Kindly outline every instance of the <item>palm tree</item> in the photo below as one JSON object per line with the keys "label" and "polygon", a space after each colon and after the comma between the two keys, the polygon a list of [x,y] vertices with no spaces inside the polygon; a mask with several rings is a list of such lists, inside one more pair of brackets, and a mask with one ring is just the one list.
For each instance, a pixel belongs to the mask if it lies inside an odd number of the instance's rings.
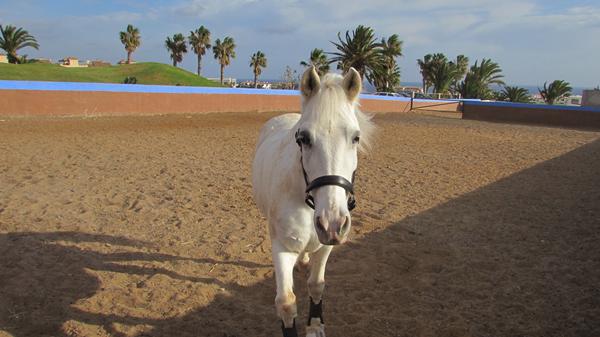
{"label": "palm tree", "polygon": [[505,85],[501,78],[505,77],[501,73],[502,71],[499,65],[489,59],[484,58],[478,66],[477,60],[475,63],[470,69],[462,83],[458,86],[458,90],[461,94],[463,98],[478,98],[482,99],[491,98],[492,92],[489,87],[489,85],[494,84]]}
{"label": "palm tree", "polygon": [[8,60],[11,63],[21,63],[19,58],[16,51],[26,47],[31,47],[35,49],[39,49],[39,45],[34,37],[28,33],[29,32],[20,28],[16,28],[15,26],[9,25],[3,27],[0,24],[0,32],[2,36],[0,36],[0,48],[6,51]]}
{"label": "palm tree", "polygon": [[213,47],[214,58],[218,60],[220,65],[220,83],[223,84],[224,72],[224,68],[230,64],[232,58],[236,58],[235,49],[236,46],[232,37],[225,37],[221,43],[220,39],[215,40],[215,44]]}
{"label": "palm tree", "polygon": [[202,56],[205,55],[207,49],[211,49],[210,31],[203,26],[201,26],[195,31],[191,31],[188,38],[190,46],[197,55],[198,60],[197,67],[197,73],[199,77],[201,74],[201,64]]}
{"label": "palm tree", "polygon": [[187,51],[187,47],[184,36],[180,33],[173,35],[173,38],[167,37],[165,43],[166,49],[170,52],[170,56],[173,61],[173,66],[177,68],[177,63],[182,62],[184,53],[188,52]]}
{"label": "palm tree", "polygon": [[445,55],[441,53],[437,53],[429,56],[425,55],[428,60],[426,66],[427,78],[430,86],[433,86],[433,91],[437,93],[443,93],[447,92],[457,75],[458,70],[454,63],[449,61]]}
{"label": "palm tree", "polygon": [[445,93],[449,92],[452,85],[456,80],[460,73],[460,71],[456,65],[452,62],[443,62],[436,64],[432,67],[431,78],[432,83],[434,88],[434,92],[439,93]]}
{"label": "palm tree", "polygon": [[432,85],[431,78],[431,67],[433,55],[431,54],[426,54],[423,59],[418,59],[417,62],[419,66],[422,77],[423,88],[423,92],[426,93],[431,85]]}
{"label": "palm tree", "polygon": [[338,43],[331,41],[338,51],[329,54],[335,55],[330,62],[338,62],[337,68],[346,71],[352,66],[358,71],[362,79],[369,72],[375,71],[384,61],[382,55],[382,50],[374,35],[374,32],[372,28],[360,25],[351,33],[348,30],[343,41],[340,32],[338,32]]}
{"label": "palm tree", "polygon": [[393,69],[396,62],[396,58],[403,55],[402,52],[402,45],[403,41],[399,40],[398,34],[392,34],[388,39],[382,38],[380,45],[382,49],[382,54],[388,69]]}
{"label": "palm tree", "polygon": [[495,84],[499,84],[503,85],[504,83],[502,79],[504,76],[501,74],[502,70],[498,64],[489,59],[483,58],[480,65],[481,66],[477,67],[477,60],[471,71],[476,73],[481,81],[484,85]]}
{"label": "palm tree", "polygon": [[373,84],[378,92],[390,92],[394,91],[396,87],[400,86],[400,68],[394,61],[393,68],[389,68],[386,66],[382,66],[366,74],[369,82]]}
{"label": "palm tree", "polygon": [[458,81],[462,79],[467,73],[468,72],[469,58],[463,55],[458,55],[456,59],[455,65],[457,66],[458,72],[457,70],[455,81]]}
{"label": "palm tree", "polygon": [[423,81],[423,91],[427,92],[430,87],[434,87],[434,92],[440,92],[455,91],[459,80],[463,78],[467,72],[469,60],[465,55],[458,55],[455,61],[448,61],[447,57],[441,53],[434,54],[426,54],[423,59],[418,59],[417,63],[420,69]]}
{"label": "palm tree", "polygon": [[550,105],[554,104],[556,100],[563,98],[570,95],[572,88],[568,82],[561,80],[556,80],[547,85],[545,82],[542,90],[538,88],[540,94],[546,103]]}
{"label": "palm tree", "polygon": [[527,103],[531,103],[531,97],[527,89],[515,86],[504,86],[502,90],[499,94],[498,99],[502,101],[514,102]]}
{"label": "palm tree", "polygon": [[[379,69],[376,69],[369,77],[373,80],[369,80],[376,86],[378,91],[393,91],[395,87],[400,84],[400,69],[397,64],[396,59],[397,57],[402,56],[402,43],[397,34],[393,34],[386,40],[384,37],[379,44],[383,61]],[[379,86],[375,83],[378,82]]]}
{"label": "palm tree", "polygon": [[310,61],[306,62],[301,60],[300,65],[307,67],[310,66],[314,66],[319,76],[322,76],[329,72],[330,67],[327,57],[322,49],[315,48],[311,51],[310,56]]}
{"label": "palm tree", "polygon": [[257,52],[253,54],[251,58],[250,65],[253,69],[254,77],[254,87],[257,88],[257,81],[258,77],[262,72],[262,68],[266,67],[267,65],[267,59],[265,55],[265,54],[260,51],[257,51]]}
{"label": "palm tree", "polygon": [[139,33],[139,28],[133,27],[130,23],[127,27],[126,31],[120,31],[120,41],[124,46],[127,53],[127,64],[131,64],[131,56],[134,51],[140,46],[141,42],[141,37]]}

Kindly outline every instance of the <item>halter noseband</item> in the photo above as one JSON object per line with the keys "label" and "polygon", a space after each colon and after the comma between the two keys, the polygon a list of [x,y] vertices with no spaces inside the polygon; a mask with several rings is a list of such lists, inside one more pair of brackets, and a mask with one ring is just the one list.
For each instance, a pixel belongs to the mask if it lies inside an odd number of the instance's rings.
{"label": "halter noseband", "polygon": [[353,172],[352,177],[352,182],[343,177],[338,175],[328,175],[319,177],[310,182],[309,181],[308,176],[303,164],[303,159],[302,144],[300,140],[299,129],[295,134],[296,143],[300,146],[300,161],[306,186],[306,191],[305,202],[310,208],[315,209],[314,199],[310,193],[313,190],[323,186],[332,185],[342,187],[349,195],[347,203],[348,210],[351,211],[356,207],[356,203],[353,186],[356,171]]}

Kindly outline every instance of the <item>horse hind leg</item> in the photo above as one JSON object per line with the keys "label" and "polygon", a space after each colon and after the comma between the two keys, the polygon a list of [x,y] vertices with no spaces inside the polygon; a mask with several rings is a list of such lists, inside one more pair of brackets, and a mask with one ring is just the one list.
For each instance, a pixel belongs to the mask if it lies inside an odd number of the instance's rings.
{"label": "horse hind leg", "polygon": [[310,297],[310,306],[308,322],[306,329],[306,337],[325,337],[325,325],[322,312],[322,295],[324,290],[325,282],[324,276],[326,263],[332,249],[332,246],[324,246],[313,254],[311,260],[310,273],[308,281],[308,290]]}

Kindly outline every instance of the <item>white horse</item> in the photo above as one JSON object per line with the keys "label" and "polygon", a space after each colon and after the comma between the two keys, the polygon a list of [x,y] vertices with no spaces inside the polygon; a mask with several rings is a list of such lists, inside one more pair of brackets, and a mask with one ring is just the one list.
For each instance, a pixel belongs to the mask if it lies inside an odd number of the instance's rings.
{"label": "white horse", "polygon": [[310,309],[306,336],[325,337],[321,303],[325,283],[324,276],[326,263],[333,246],[344,242],[350,230],[351,221],[350,212],[354,205],[353,181],[358,162],[357,152],[368,144],[373,128],[370,119],[358,110],[358,96],[361,91],[361,77],[355,69],[351,68],[344,77],[336,74],[327,74],[321,80],[312,66],[303,75],[301,81],[302,107],[301,114],[287,114],[273,118],[264,125],[261,131],[253,164],[253,190],[256,203],[268,221],[272,246],[272,257],[275,269],[277,288],[275,303],[278,315],[282,321],[282,330],[285,337],[297,336],[295,321],[297,315],[296,298],[293,289],[293,270],[296,263],[310,266],[308,289],[310,297]]}

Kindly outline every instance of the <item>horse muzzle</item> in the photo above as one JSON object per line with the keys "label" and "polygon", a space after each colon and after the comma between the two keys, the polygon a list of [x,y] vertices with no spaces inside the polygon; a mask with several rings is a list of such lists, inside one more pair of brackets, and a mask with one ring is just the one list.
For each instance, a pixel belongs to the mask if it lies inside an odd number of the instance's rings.
{"label": "horse muzzle", "polygon": [[350,228],[351,219],[349,214],[343,215],[332,216],[331,212],[321,212],[324,214],[316,216],[315,221],[315,227],[318,239],[322,245],[338,245],[343,243],[346,241]]}

